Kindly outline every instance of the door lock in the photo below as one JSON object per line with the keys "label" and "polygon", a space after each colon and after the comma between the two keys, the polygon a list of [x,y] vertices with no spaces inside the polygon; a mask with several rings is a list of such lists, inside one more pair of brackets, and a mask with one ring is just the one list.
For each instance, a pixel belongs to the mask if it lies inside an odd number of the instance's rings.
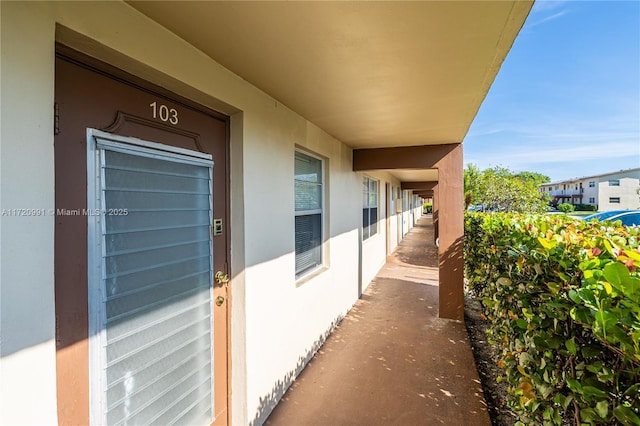
{"label": "door lock", "polygon": [[229,281],[229,275],[221,271],[217,271],[214,276],[215,282],[216,284],[223,285],[227,284]]}
{"label": "door lock", "polygon": [[218,296],[217,298],[216,296],[215,302],[216,306],[220,306],[224,303],[225,299],[223,296]]}

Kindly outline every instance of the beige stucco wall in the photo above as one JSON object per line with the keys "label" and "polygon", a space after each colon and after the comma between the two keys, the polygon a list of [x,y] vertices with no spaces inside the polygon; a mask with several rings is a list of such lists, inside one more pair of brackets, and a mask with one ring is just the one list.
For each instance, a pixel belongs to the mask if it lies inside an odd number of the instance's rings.
{"label": "beige stucco wall", "polygon": [[[1,115],[2,124],[0,138],[0,208],[4,212],[0,220],[0,424],[50,424],[56,420],[55,385],[53,278],[53,217],[45,215],[35,216],[15,216],[6,209],[46,209],[53,206],[53,135],[52,131],[53,79],[53,60],[47,41],[53,37],[53,26],[46,26],[48,20],[36,13],[32,16],[23,8],[1,1],[1,67],[0,71]],[[33,408],[37,401],[38,409]]]}
{"label": "beige stucco wall", "polygon": [[389,213],[390,217],[389,228],[389,239],[390,245],[388,249],[391,253],[397,246],[398,242],[398,229],[399,221],[401,220],[400,216],[396,213],[397,199],[399,184],[394,184],[391,189],[391,193],[392,197],[391,202],[391,209]]}
{"label": "beige stucco wall", "polygon": [[[0,209],[28,208],[49,209],[54,207],[53,158],[54,46],[56,39],[189,98],[232,116],[231,132],[232,300],[232,409],[234,425],[260,423],[329,329],[346,313],[359,296],[359,279],[367,283],[385,261],[384,214],[380,214],[379,234],[360,251],[361,175],[352,172],[351,149],[125,4],[117,2],[4,2],[0,3],[1,52]],[[33,217],[0,217],[0,424],[56,424],[53,217],[46,215]],[[298,146],[326,158],[328,197],[325,207],[326,242],[324,248],[328,269],[298,284],[294,277],[293,203],[293,153]],[[381,182],[381,206],[384,211],[384,182]]]}
{"label": "beige stucco wall", "polygon": [[402,190],[403,200],[402,225],[402,236],[406,235],[413,226],[413,220],[412,207],[410,203],[411,198],[412,194],[412,191]]}
{"label": "beige stucco wall", "polygon": [[[638,192],[640,189],[640,177],[619,175],[613,175],[601,180],[597,183],[598,191],[598,196],[597,200],[600,211],[635,209],[640,209],[640,195]],[[610,186],[608,180],[619,179],[620,186]],[[610,197],[616,197],[620,198],[620,203],[610,203]]]}
{"label": "beige stucco wall", "polygon": [[[378,186],[379,190],[378,199],[378,218],[377,233],[366,240],[362,244],[362,290],[365,290],[384,264],[386,260],[387,241],[386,218],[388,214],[391,214],[391,222],[397,224],[397,220],[394,212],[387,212],[386,199],[387,195],[386,190],[386,183],[389,182],[398,187],[401,183],[387,172],[368,172],[368,173],[359,175],[360,183],[363,176],[378,180]],[[397,234],[389,232],[393,239],[391,244],[394,249],[397,244]],[[393,227],[391,229],[395,230],[397,228]]]}

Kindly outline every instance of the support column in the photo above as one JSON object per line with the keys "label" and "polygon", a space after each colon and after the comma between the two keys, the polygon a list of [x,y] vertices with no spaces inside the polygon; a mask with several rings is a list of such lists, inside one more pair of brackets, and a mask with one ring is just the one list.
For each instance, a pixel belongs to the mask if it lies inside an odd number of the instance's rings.
{"label": "support column", "polygon": [[464,320],[464,302],[463,291],[464,269],[463,247],[464,225],[463,153],[461,144],[437,162],[439,177],[438,185],[434,188],[434,227],[437,223],[437,233],[439,240],[439,317],[458,320]]}

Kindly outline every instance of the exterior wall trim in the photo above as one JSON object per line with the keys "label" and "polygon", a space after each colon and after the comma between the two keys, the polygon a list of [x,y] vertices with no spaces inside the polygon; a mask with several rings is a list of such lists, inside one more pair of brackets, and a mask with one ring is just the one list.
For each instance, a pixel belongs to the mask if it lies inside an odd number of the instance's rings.
{"label": "exterior wall trim", "polygon": [[439,162],[456,149],[462,144],[456,143],[454,144],[433,145],[387,148],[357,149],[353,151],[353,171],[360,171],[382,169],[427,169],[438,168]]}
{"label": "exterior wall trim", "polygon": [[[77,50],[60,42],[56,41],[55,46],[55,56],[96,73],[113,79],[142,91],[152,93],[171,100],[176,103],[209,116],[225,123],[226,154],[225,159],[227,173],[225,177],[225,185],[227,189],[226,216],[231,222],[231,200],[232,196],[230,182],[230,176],[233,172],[230,165],[231,117],[153,83]],[[230,289],[227,294],[227,336],[227,382],[225,424],[231,424],[232,412],[232,341],[231,335],[233,302],[232,297],[233,293]],[[231,250],[232,225],[229,223],[225,225],[230,231],[225,233],[226,243],[225,241],[227,263],[224,268],[226,273],[233,277]],[[121,121],[128,119],[119,113],[116,119],[106,130],[116,130]],[[189,132],[181,132],[171,129],[174,133],[189,137],[193,137]],[[58,387],[61,379],[56,376],[56,380]],[[58,419],[62,416],[58,405]],[[200,148],[197,138],[193,142]],[[204,159],[209,154],[203,154]],[[133,117],[134,122],[138,117]],[[159,127],[156,123],[153,127]]]}

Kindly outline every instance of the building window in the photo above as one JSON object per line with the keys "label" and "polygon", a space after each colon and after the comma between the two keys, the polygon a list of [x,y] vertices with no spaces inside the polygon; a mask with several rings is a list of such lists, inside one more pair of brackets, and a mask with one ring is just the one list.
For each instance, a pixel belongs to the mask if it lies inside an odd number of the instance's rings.
{"label": "building window", "polygon": [[365,240],[377,233],[378,209],[378,181],[365,177],[363,179],[363,240]]}
{"label": "building window", "polygon": [[595,199],[594,197],[590,197],[589,200],[589,204],[595,204]]}
{"label": "building window", "polygon": [[295,202],[295,272],[298,277],[322,264],[322,225],[323,195],[323,161],[300,152],[296,152],[294,170]]}
{"label": "building window", "polygon": [[619,204],[620,202],[620,197],[610,197],[609,199],[609,203],[615,204]]}
{"label": "building window", "polygon": [[588,184],[590,188],[596,187],[595,186],[595,181],[590,181]]}
{"label": "building window", "polygon": [[609,186],[620,186],[620,181],[617,179],[613,179],[615,180],[609,180]]}

